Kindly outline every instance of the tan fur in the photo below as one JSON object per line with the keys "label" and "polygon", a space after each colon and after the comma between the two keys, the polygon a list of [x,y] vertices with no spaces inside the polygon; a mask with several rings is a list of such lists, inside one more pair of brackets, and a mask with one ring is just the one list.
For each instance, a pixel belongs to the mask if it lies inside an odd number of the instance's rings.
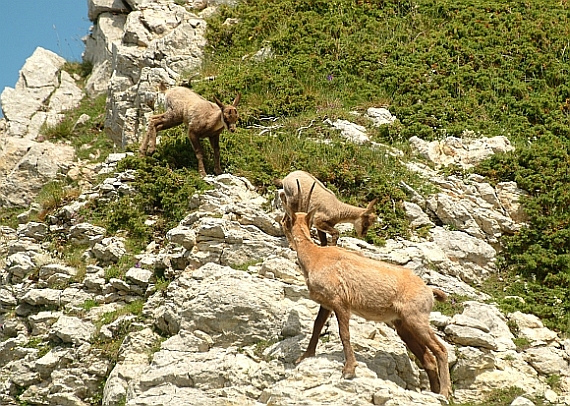
{"label": "tan fur", "polygon": [[208,137],[214,153],[214,171],[217,175],[222,173],[220,164],[219,136],[224,128],[233,133],[236,128],[236,123],[239,117],[236,107],[241,97],[239,93],[231,105],[225,105],[215,98],[216,103],[211,102],[185,87],[175,87],[166,91],[165,96],[166,112],[150,117],[148,131],[142,141],[139,150],[142,155],[152,154],[155,150],[157,132],[185,123],[188,128],[188,136],[191,142],[198,161],[198,169],[202,177],[206,175],[203,162],[203,150],[200,143],[200,139]]}
{"label": "tan fur", "polygon": [[318,235],[322,246],[327,246],[326,232],[331,235],[331,245],[336,245],[340,234],[334,226],[339,223],[344,222],[349,222],[355,225],[356,232],[359,237],[363,237],[367,232],[369,228],[376,220],[376,216],[373,210],[376,199],[369,203],[366,209],[344,203],[337,199],[334,193],[327,188],[317,179],[312,175],[303,171],[297,170],[287,175],[281,182],[286,200],[291,207],[298,205],[304,205],[307,196],[299,195],[298,180],[301,190],[306,192],[315,184],[311,199],[309,210],[316,209],[313,221],[318,231]]}
{"label": "tan fur", "polygon": [[347,379],[355,376],[356,361],[350,341],[349,320],[352,313],[373,321],[391,322],[398,334],[422,364],[429,378],[431,390],[448,398],[451,394],[451,385],[446,347],[439,340],[429,325],[429,317],[435,296],[437,300],[445,300],[445,293],[438,289],[433,289],[427,286],[422,279],[407,268],[367,258],[355,252],[332,246],[321,247],[313,243],[310,234],[310,225],[316,209],[312,209],[309,213],[295,212],[285,205],[289,222],[284,222],[283,227],[290,227],[288,234],[291,238],[290,243],[297,252],[299,263],[304,274],[310,297],[321,305],[314,324],[313,331],[307,350],[296,362],[314,356],[320,333],[326,321],[333,311],[336,315],[345,356],[343,375]]}

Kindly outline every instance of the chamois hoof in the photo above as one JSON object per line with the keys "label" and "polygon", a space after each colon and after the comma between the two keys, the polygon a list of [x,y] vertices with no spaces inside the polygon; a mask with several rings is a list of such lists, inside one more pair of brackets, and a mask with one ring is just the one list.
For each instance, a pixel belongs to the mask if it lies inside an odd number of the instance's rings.
{"label": "chamois hoof", "polygon": [[355,371],[349,372],[344,372],[343,370],[342,377],[344,379],[350,380],[356,378],[356,376]]}
{"label": "chamois hoof", "polygon": [[309,358],[315,355],[313,354],[306,354],[306,353],[304,354],[295,360],[295,364],[297,364],[301,363],[304,359]]}

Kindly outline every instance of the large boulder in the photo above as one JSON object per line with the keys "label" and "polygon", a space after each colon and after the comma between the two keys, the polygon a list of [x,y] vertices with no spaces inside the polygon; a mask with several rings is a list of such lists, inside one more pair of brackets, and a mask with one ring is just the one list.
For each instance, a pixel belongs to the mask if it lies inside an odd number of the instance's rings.
{"label": "large boulder", "polygon": [[54,125],[59,121],[61,113],[77,106],[83,96],[83,92],[75,83],[74,79],[62,69],[66,60],[51,51],[38,47],[27,60],[20,72],[20,76],[14,88],[6,87],[0,96],[3,112],[7,122],[7,132],[8,136],[29,138],[34,140],[43,124]]}
{"label": "large boulder", "polygon": [[64,144],[41,143],[36,140],[43,125],[54,126],[63,118],[63,112],[78,106],[83,96],[83,92],[76,84],[72,76],[63,70],[65,59],[50,51],[38,47],[28,59],[20,72],[20,77],[14,88],[6,87],[0,96],[4,116],[4,130],[0,130],[0,207],[22,207],[30,204],[40,189],[73,161],[75,157],[74,148]]}

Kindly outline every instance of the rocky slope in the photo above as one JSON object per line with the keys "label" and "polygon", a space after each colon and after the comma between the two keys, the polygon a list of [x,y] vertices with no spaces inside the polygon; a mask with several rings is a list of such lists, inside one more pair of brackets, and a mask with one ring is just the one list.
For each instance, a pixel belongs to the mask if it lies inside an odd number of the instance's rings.
{"label": "rocky slope", "polygon": [[[0,227],[0,404],[5,405],[263,405],[445,405],[448,401],[428,391],[427,377],[411,358],[392,328],[353,317],[351,321],[352,341],[359,364],[355,380],[341,380],[343,356],[335,318],[329,320],[315,356],[295,366],[294,361],[306,347],[318,306],[309,299],[294,253],[290,250],[277,222],[282,213],[273,196],[260,196],[248,180],[227,174],[205,178],[213,189],[191,198],[187,216],[160,241],[153,242],[137,258],[123,279],[105,278],[105,271],[126,253],[124,237],[80,220],[76,212],[90,199],[110,199],[134,193],[132,172],[115,173],[115,166],[124,154],[111,154],[102,165],[75,162],[72,149],[36,139],[41,125],[77,103],[74,79],[62,71],[63,60],[39,48],[23,67],[17,87],[1,93],[5,117],[0,128],[0,207],[28,206],[45,180],[66,176],[83,178],[84,192],[72,203],[59,209],[43,223],[29,221],[27,213],[20,215],[18,228]],[[469,299],[454,317],[432,312],[433,327],[448,347],[455,402],[482,401],[491,391],[515,386],[527,393],[512,405],[530,405],[535,397],[552,406],[570,404],[570,342],[544,327],[537,317],[520,313],[502,314],[476,286],[496,270],[495,259],[500,236],[513,232],[525,222],[517,202],[521,192],[512,182],[491,186],[479,177],[446,177],[424,165],[410,162],[409,167],[418,171],[440,189],[438,193],[422,197],[410,189],[406,210],[413,227],[430,226],[428,237],[389,241],[381,249],[354,238],[342,237],[339,244],[376,258],[410,267],[429,284]],[[85,55],[95,66],[86,88],[89,94],[108,91],[106,131],[119,146],[136,139],[156,97],[154,85],[164,79],[173,84],[179,73],[197,64],[203,44],[204,14],[213,11],[207,2],[195,2],[193,11],[169,1],[90,0],[89,17],[94,23]],[[467,166],[497,151],[512,148],[504,137],[466,142],[451,138],[436,144],[411,139],[413,149],[437,166],[452,163]],[[85,248],[82,257],[90,262],[84,276],[48,248],[53,234],[63,234],[73,244]],[[117,360],[108,358],[105,345],[120,344]],[[173,281],[164,290],[155,276],[163,274]],[[358,127],[342,122],[347,138]],[[139,317],[123,310],[142,305]],[[34,66],[47,60],[51,69]],[[516,348],[521,337],[530,345]],[[95,175],[101,175],[104,180],[94,184]],[[549,386],[557,379],[556,392]]]}

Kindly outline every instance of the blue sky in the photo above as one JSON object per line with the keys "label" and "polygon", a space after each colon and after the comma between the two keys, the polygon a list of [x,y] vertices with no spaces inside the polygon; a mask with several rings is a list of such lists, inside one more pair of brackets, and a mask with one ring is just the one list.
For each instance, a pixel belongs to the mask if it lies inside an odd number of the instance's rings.
{"label": "blue sky", "polygon": [[81,61],[81,56],[84,49],[84,45],[81,39],[88,34],[89,28],[92,24],[87,17],[87,0],[13,0],[3,2],[0,14],[0,93],[7,87],[14,87],[18,79],[18,74],[25,62],[38,46],[51,50],[69,61]]}

